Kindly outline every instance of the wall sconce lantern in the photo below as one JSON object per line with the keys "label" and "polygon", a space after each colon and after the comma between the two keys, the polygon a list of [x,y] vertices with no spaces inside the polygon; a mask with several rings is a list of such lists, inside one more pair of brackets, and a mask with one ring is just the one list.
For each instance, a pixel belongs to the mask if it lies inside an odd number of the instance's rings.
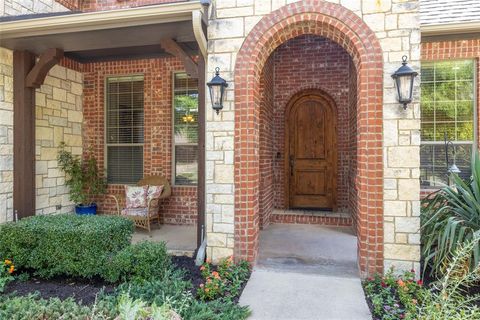
{"label": "wall sconce lantern", "polygon": [[228,86],[227,82],[222,78],[221,78],[219,74],[220,69],[218,66],[215,70],[215,75],[210,82],[206,83],[209,88],[211,101],[212,103],[212,107],[219,115],[219,111],[223,109],[223,102],[225,94],[225,90]]}
{"label": "wall sconce lantern", "polygon": [[398,101],[404,106],[404,110],[406,110],[408,104],[412,102],[413,89],[414,79],[419,74],[407,65],[407,57],[406,55],[402,57],[402,66],[391,76],[395,81],[395,85],[397,89]]}

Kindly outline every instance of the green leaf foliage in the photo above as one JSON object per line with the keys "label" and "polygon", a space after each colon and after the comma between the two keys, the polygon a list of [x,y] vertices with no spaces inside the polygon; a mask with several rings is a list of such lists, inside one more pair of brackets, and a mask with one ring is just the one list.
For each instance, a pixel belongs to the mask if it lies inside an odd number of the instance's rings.
{"label": "green leaf foliage", "polygon": [[[468,181],[464,181],[455,174],[452,174],[453,185],[445,187],[426,198],[422,203],[421,223],[422,233],[422,255],[425,262],[425,267],[430,266],[434,275],[439,276],[444,274],[448,261],[463,244],[473,240],[476,235],[480,235],[480,162],[479,155],[476,153],[472,166],[473,177]],[[471,258],[470,269],[478,265],[480,261],[480,251],[477,243],[471,254]]]}
{"label": "green leaf foliage", "polygon": [[88,205],[92,204],[97,196],[105,193],[106,189],[106,183],[99,171],[96,159],[91,151],[87,153],[84,159],[77,155],[74,155],[70,152],[66,150],[66,143],[60,143],[57,159],[59,167],[66,175],[65,184],[69,187],[70,199],[72,201],[78,205]]}
{"label": "green leaf foliage", "polygon": [[114,282],[131,280],[135,279],[144,280],[149,280],[161,277],[171,268],[171,259],[167,252],[166,244],[162,242],[158,243],[144,241],[137,244],[134,244],[126,247],[117,253],[108,264],[108,268],[107,277],[109,281]]}
{"label": "green leaf foliage", "polygon": [[89,278],[96,276],[106,278],[108,264],[114,254],[129,246],[134,227],[131,220],[116,216],[82,216],[65,214],[67,215],[35,216],[23,219],[19,221],[0,225],[0,257],[14,259],[17,270],[32,269],[36,275],[47,278],[59,275],[74,276]]}

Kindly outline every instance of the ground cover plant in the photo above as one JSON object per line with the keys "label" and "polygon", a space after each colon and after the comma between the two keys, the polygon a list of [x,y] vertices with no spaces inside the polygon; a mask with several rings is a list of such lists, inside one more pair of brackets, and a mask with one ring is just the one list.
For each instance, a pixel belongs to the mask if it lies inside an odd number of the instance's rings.
{"label": "ground cover plant", "polygon": [[470,268],[472,256],[472,251],[479,245],[479,237],[474,239],[459,246],[455,254],[447,261],[444,275],[440,280],[432,282],[430,286],[425,286],[421,280],[415,281],[413,270],[398,276],[391,271],[384,276],[378,275],[373,278],[366,279],[363,284],[368,303],[374,319],[390,320],[405,319],[434,320],[467,320],[480,319],[480,310],[478,306],[480,302],[480,294],[470,294],[469,289],[480,282],[480,264],[472,269]]}
{"label": "ground cover plant", "polygon": [[[201,269],[194,265],[194,259],[185,257],[169,257],[164,243],[143,242],[136,244],[129,244],[133,228],[129,220],[119,217],[59,215],[34,217],[0,226],[0,257],[8,257],[4,262],[0,280],[5,279],[6,289],[4,294],[0,294],[0,319],[29,320],[69,319],[98,320],[186,319],[201,320],[246,319],[251,311],[236,304],[250,273],[247,262],[234,263],[232,259],[225,259],[217,268],[207,263]],[[207,267],[211,274],[222,274],[222,291],[206,299],[200,293],[200,284],[206,282],[202,275]],[[85,261],[77,259],[71,252],[78,253]],[[40,255],[50,255],[50,260]],[[89,229],[87,221],[93,223]],[[84,236],[87,240],[82,242]]]}

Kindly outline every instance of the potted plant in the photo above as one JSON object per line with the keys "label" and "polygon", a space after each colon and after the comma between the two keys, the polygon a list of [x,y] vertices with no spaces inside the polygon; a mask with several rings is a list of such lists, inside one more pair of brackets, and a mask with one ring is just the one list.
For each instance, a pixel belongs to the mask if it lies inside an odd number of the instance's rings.
{"label": "potted plant", "polygon": [[60,169],[66,174],[65,183],[69,188],[70,192],[70,200],[75,203],[75,212],[80,215],[96,214],[97,208],[95,200],[98,196],[105,193],[106,189],[106,185],[105,181],[99,172],[96,159],[91,151],[82,159],[79,155],[74,155],[70,152],[66,150],[66,145],[63,141],[59,146],[59,150],[57,158]]}

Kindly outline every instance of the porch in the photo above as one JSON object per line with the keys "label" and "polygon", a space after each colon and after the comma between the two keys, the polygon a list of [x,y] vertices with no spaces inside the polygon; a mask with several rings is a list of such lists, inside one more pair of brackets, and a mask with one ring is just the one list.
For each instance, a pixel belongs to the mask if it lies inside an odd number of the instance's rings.
{"label": "porch", "polygon": [[159,225],[155,224],[150,232],[145,230],[137,229],[133,235],[132,239],[132,243],[137,243],[142,241],[161,242],[165,242],[169,253],[172,255],[193,257],[195,251],[197,247],[196,244],[196,227],[192,225],[164,225],[166,224]]}
{"label": "porch", "polygon": [[[172,196],[160,203],[160,217],[162,224],[149,233],[137,230],[133,240],[165,241],[172,252],[193,254],[202,238],[204,207],[204,164],[205,72],[206,43],[204,7],[197,0],[183,3],[151,5],[135,8],[72,14],[61,13],[24,17],[20,16],[0,21],[2,32],[0,47],[11,50],[3,62],[12,69],[13,95],[13,135],[16,142],[13,148],[13,207],[3,220],[7,221],[32,215],[73,212],[73,206],[56,160],[59,144],[64,141],[72,153],[79,156],[92,152],[101,170],[105,170],[108,184],[107,195],[119,195],[124,193],[123,184],[136,184],[143,176],[156,175],[166,177],[172,185]],[[113,200],[101,197],[96,200],[100,214],[116,214],[117,209]]]}

